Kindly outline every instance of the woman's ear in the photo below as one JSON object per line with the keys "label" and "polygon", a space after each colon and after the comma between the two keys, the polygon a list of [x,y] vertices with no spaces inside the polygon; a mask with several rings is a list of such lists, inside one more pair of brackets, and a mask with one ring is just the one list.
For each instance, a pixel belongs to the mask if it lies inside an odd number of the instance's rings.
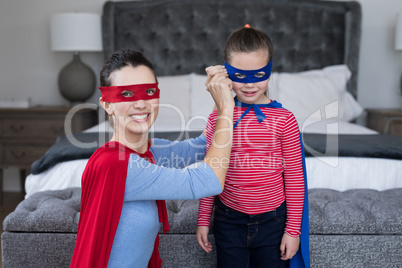
{"label": "woman's ear", "polygon": [[113,115],[114,110],[114,106],[113,103],[111,103],[103,101],[102,97],[100,97],[99,100],[100,103],[103,108],[107,113],[109,115]]}

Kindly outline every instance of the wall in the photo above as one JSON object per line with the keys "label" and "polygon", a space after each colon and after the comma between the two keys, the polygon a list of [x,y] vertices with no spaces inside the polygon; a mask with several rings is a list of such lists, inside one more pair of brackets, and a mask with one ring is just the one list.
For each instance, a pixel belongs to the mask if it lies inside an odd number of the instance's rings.
{"label": "wall", "polygon": [[[69,12],[73,11],[101,13],[104,0],[89,0],[81,1],[77,0],[63,1],[37,0],[1,0],[0,5],[0,98],[13,98],[17,99],[30,98],[33,105],[69,105],[58,92],[57,85],[57,77],[59,70],[71,60],[73,54],[64,52],[52,52],[50,45],[50,22],[51,14],[59,12]],[[394,26],[397,12],[402,10],[402,0],[359,0],[362,6],[363,18],[361,51],[360,56],[360,70],[358,94],[358,99],[364,108],[402,107],[402,99],[399,87],[399,82],[402,71],[402,51],[398,52],[393,49],[394,37]],[[93,68],[97,76],[103,62],[103,53],[81,53],[81,59]],[[18,190],[18,181],[15,177],[18,173],[13,170],[5,170],[4,190]],[[100,95],[97,91],[88,101],[96,104]]]}
{"label": "wall", "polygon": [[[33,105],[69,105],[58,92],[57,85],[57,76],[60,69],[70,61],[72,57],[71,53],[65,52],[52,52],[50,46],[50,18],[52,13],[76,11],[101,13],[104,0],[92,0],[80,1],[76,0],[66,1],[33,0],[29,1],[19,0],[3,0],[0,4],[0,64],[1,98],[31,98]],[[365,107],[401,107],[402,99],[399,89],[399,81],[402,70],[402,51],[398,52],[393,49],[394,35],[394,25],[397,11],[402,11],[402,0],[358,0],[362,4],[363,18],[363,27],[360,59],[359,94],[359,102]],[[91,66],[97,75],[103,61],[103,54],[98,52],[81,53],[82,60]],[[88,101],[96,103],[99,96],[99,91]]]}
{"label": "wall", "polygon": [[[3,0],[0,4],[0,66],[1,98],[31,98],[32,105],[69,105],[58,92],[57,83],[57,76],[60,69],[72,60],[72,54],[67,52],[52,52],[50,42],[50,21],[52,13],[65,12],[72,12],[76,11],[101,13],[103,4],[106,0],[92,0],[80,1],[76,0],[66,1],[32,0],[33,1],[17,0]],[[81,56],[82,60],[91,66],[95,72],[98,72],[103,60],[103,53],[83,53]]]}
{"label": "wall", "polygon": [[[67,12],[91,12],[101,14],[103,5],[106,0],[89,0],[81,1],[77,0],[61,1],[39,0],[1,0],[0,5],[0,99],[23,99],[30,98],[32,105],[61,105],[68,106],[69,104],[59,93],[57,85],[57,77],[61,68],[71,61],[73,54],[66,52],[52,52],[50,41],[50,22],[52,13]],[[17,168],[6,168],[4,172],[4,179],[3,186],[5,191],[20,191],[19,174]],[[91,66],[97,77],[103,62],[103,53],[95,52],[81,53],[81,60]],[[97,91],[88,101],[96,104],[100,95]]]}
{"label": "wall", "polygon": [[361,47],[358,84],[358,100],[361,105],[366,108],[402,108],[402,95],[400,87],[400,82],[402,71],[402,51],[394,51],[394,45],[395,39],[394,37],[397,12],[402,12],[402,0],[385,0],[381,1],[375,0],[358,0],[362,7],[362,26]]}

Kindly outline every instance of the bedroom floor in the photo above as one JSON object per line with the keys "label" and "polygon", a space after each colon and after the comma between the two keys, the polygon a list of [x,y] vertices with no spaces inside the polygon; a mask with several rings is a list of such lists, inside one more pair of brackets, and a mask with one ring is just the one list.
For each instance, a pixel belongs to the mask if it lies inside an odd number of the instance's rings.
{"label": "bedroom floor", "polygon": [[[4,196],[3,203],[0,207],[0,212],[1,228],[1,232],[3,232],[3,228],[2,225],[3,221],[8,214],[10,214],[23,199],[25,194],[20,192],[3,192]],[[0,268],[1,266],[1,251],[0,253]]]}

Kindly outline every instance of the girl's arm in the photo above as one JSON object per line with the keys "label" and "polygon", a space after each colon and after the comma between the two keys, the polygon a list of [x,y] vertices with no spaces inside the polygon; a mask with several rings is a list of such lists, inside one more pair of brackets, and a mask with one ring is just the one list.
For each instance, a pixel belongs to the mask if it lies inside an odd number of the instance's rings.
{"label": "girl's arm", "polygon": [[[216,196],[210,196],[212,197],[208,197],[200,199],[198,212],[197,223],[197,233],[198,235],[198,230],[200,226],[208,228],[204,230],[209,230],[210,222],[212,216],[214,203],[215,199]],[[216,123],[214,119],[214,116],[210,116],[207,123],[206,130],[206,135],[207,137],[211,137],[214,132],[215,127]],[[207,150],[211,145],[211,139],[209,138],[207,142]],[[206,233],[205,237],[206,239],[206,235],[209,233]]]}
{"label": "girl's arm", "polygon": [[199,206],[197,222],[196,238],[198,242],[202,249],[208,253],[212,251],[212,245],[208,239],[209,230],[211,217],[212,216],[214,203],[216,196],[212,196],[200,199]]}
{"label": "girl's arm", "polygon": [[304,197],[305,193],[304,186],[304,177],[303,162],[301,148],[301,140],[298,125],[292,113],[288,118],[284,129],[282,143],[282,148],[284,168],[285,197],[287,208],[287,220],[284,234],[283,235],[280,247],[281,257],[282,260],[286,260],[290,259],[295,255],[299,248],[300,242],[301,223],[303,211]]}
{"label": "girl's arm", "polygon": [[301,148],[301,142],[299,130],[295,117],[290,113],[284,128],[282,140],[282,151],[284,167],[284,184],[285,196],[287,208],[287,220],[285,232],[294,237],[299,236],[300,232],[304,199],[305,192],[304,183],[304,179],[303,164]]}

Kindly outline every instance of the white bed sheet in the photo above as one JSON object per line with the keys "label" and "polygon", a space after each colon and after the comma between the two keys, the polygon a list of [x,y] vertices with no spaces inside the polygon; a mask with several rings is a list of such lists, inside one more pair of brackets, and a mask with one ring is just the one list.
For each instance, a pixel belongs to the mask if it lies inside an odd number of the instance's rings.
{"label": "white bed sheet", "polygon": [[81,160],[76,160],[68,161],[56,164],[55,166],[39,174],[29,174],[26,179],[25,184],[25,189],[26,193],[25,198],[27,198],[33,194],[40,191],[51,190],[58,190],[67,188],[72,187],[81,187],[81,178],[86,165],[89,159],[83,159]]}
{"label": "white bed sheet", "polygon": [[[351,189],[365,188],[379,190],[383,190],[402,187],[402,161],[398,160],[367,158],[345,157],[327,157],[306,157],[306,167],[309,188],[325,188],[343,191]],[[58,164],[52,168],[40,174],[35,175],[31,174],[27,177],[25,187],[27,197],[38,191],[63,189],[70,187],[80,187],[81,183],[81,176],[87,162],[87,159],[63,162]],[[374,131],[359,125],[346,122],[338,122],[334,120],[323,120],[315,123],[310,122],[307,126],[301,127],[303,133],[319,133],[323,134],[327,133],[336,134],[363,134],[372,135],[378,133]],[[105,123],[87,130],[87,132],[101,130],[105,131]]]}
{"label": "white bed sheet", "polygon": [[[402,160],[395,160],[368,158],[363,159],[354,157],[306,157],[306,168],[309,189],[318,188],[326,188],[341,191],[352,189],[364,189],[385,190],[395,188],[402,188]],[[48,170],[38,175],[29,175],[26,181],[25,187],[27,192],[26,198],[38,191],[64,189],[70,187],[81,187],[81,176],[88,160],[83,160],[76,160],[60,163]]]}
{"label": "white bed sheet", "polygon": [[395,188],[402,188],[402,160],[371,158],[343,157],[306,157],[306,169],[309,189],[318,188],[326,188],[340,191],[344,191],[352,189],[372,189],[380,191]]}
{"label": "white bed sheet", "polygon": [[[357,124],[338,120],[335,118],[330,119],[322,120],[307,120],[302,123],[299,127],[302,133],[332,134],[378,134],[378,132],[376,131]],[[149,131],[154,132],[162,132],[177,131],[181,129],[179,123],[178,126],[170,124],[169,120],[162,123],[157,124],[159,120],[157,119],[154,127]],[[105,121],[84,131],[85,132],[111,132],[112,130],[108,122]],[[183,124],[185,131],[201,131],[205,128],[206,124],[205,122],[199,122],[203,126],[193,127],[194,126],[189,127],[188,124]],[[195,119],[192,120],[195,122]]]}
{"label": "white bed sheet", "polygon": [[357,135],[355,134],[369,135],[378,134],[378,132],[358,124],[343,121],[339,121],[335,118],[331,119],[321,120],[304,121],[302,125],[299,126],[301,133],[305,133],[328,134],[348,134]]}

